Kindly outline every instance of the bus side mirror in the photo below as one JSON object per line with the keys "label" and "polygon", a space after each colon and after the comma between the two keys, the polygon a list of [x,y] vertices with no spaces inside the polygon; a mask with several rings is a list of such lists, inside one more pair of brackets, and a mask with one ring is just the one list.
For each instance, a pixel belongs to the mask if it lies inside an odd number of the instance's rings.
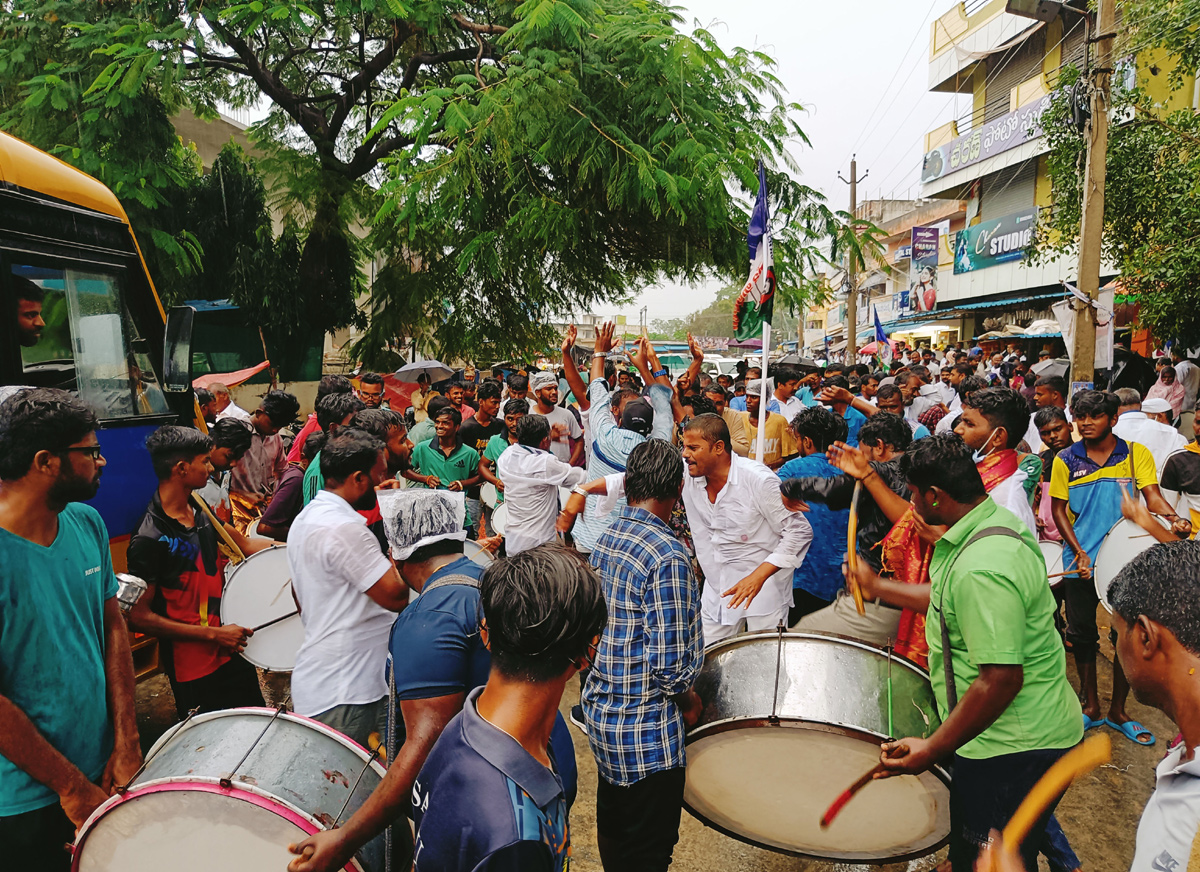
{"label": "bus side mirror", "polygon": [[188,306],[175,306],[168,311],[166,322],[163,359],[163,389],[170,393],[190,393],[192,389],[192,337],[195,308]]}

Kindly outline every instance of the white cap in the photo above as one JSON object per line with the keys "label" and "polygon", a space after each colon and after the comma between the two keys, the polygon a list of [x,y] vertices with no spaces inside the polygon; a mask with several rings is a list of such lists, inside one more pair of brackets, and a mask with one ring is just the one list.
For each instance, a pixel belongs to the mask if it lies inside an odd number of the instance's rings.
{"label": "white cap", "polygon": [[919,391],[920,396],[925,397],[941,397],[941,391],[939,387],[932,384],[922,385]]}
{"label": "white cap", "polygon": [[1165,399],[1156,397],[1142,401],[1141,407],[1142,411],[1148,413],[1161,413],[1170,414],[1172,410],[1171,404]]}

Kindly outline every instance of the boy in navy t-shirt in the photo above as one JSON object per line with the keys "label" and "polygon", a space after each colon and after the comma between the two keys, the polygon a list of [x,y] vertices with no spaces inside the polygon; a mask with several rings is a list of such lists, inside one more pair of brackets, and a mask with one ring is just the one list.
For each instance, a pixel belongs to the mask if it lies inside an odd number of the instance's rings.
{"label": "boy in navy t-shirt", "polygon": [[599,577],[573,550],[549,543],[492,564],[483,575],[480,594],[484,616],[483,639],[492,654],[488,684],[469,693],[462,711],[445,728],[425,763],[413,788],[413,817],[416,828],[415,872],[451,872],[457,870],[512,870],[553,872],[567,867],[570,855],[568,804],[559,766],[550,742],[565,684],[580,670],[588,667],[608,617]]}

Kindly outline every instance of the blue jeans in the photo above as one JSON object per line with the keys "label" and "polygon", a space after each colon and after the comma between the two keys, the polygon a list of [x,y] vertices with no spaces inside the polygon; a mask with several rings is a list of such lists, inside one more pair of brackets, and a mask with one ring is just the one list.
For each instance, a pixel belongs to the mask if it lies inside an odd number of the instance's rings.
{"label": "blue jeans", "polygon": [[[950,799],[951,825],[949,856],[954,872],[972,872],[980,850],[987,842],[991,830],[1002,830],[1033,785],[1068,749],[1047,749],[1022,752],[977,760],[955,755]],[[1044,851],[1056,871],[1077,868],[1079,864],[1053,814],[1057,799],[1035,823],[1021,847],[1020,853],[1027,871],[1037,872],[1037,855]]]}

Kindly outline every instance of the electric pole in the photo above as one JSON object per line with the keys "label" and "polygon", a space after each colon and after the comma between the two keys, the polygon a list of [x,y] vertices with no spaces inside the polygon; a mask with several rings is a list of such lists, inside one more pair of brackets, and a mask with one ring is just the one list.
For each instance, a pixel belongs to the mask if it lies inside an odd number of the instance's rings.
{"label": "electric pole", "polygon": [[[852,248],[847,254],[847,279],[849,284],[846,313],[847,327],[847,346],[845,360],[852,365],[857,359],[857,266]],[[859,177],[856,168],[856,155],[852,155],[850,166],[850,178],[846,179],[838,172],[838,178],[850,185],[850,206],[849,211],[851,218],[850,233],[856,236],[857,184],[867,177],[869,170]]]}
{"label": "electric pole", "polygon": [[[1090,117],[1087,123],[1087,157],[1083,188],[1080,250],[1078,265],[1078,289],[1092,301],[1098,299],[1103,229],[1107,147],[1109,123],[1110,83],[1113,64],[1112,51],[1116,23],[1115,0],[1100,0],[1095,42],[1097,46],[1096,65],[1092,71],[1093,80],[1089,89]],[[1094,381],[1096,328],[1095,307],[1075,298],[1073,305],[1075,312],[1075,331],[1072,355],[1072,382],[1089,382]]]}

